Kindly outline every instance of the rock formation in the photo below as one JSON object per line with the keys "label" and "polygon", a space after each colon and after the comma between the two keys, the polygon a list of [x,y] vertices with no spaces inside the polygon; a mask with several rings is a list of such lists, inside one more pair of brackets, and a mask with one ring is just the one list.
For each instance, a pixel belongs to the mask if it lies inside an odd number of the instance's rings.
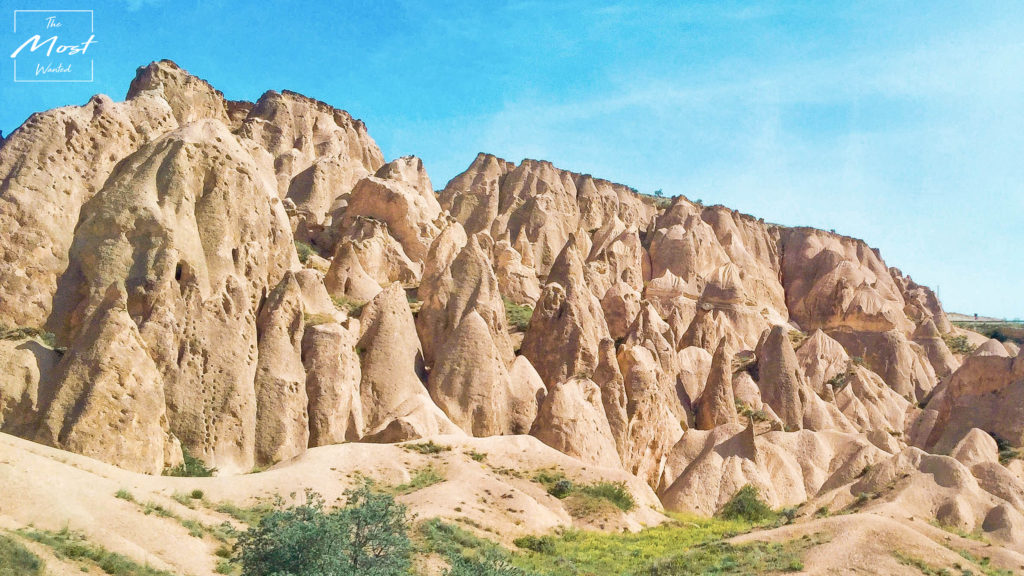
{"label": "rock formation", "polygon": [[[139,472],[156,474],[192,455],[225,476],[299,458],[310,448],[347,442],[392,443],[436,436],[522,436],[491,440],[551,453],[653,490],[671,510],[714,514],[744,485],[753,485],[772,506],[855,506],[859,492],[885,494],[867,507],[891,506],[1019,548],[1024,536],[1024,465],[1006,459],[1024,445],[1024,359],[1017,348],[953,326],[934,292],[891,267],[863,241],[820,230],[773,225],[722,206],[645,196],[627,187],[529,158],[517,164],[483,153],[436,194],[422,161],[412,155],[387,161],[363,124],[342,110],[291,92],[266,92],[255,102],[229,102],[209,84],[165,60],[140,68],[123,103],[98,95],[85,104],[35,114],[0,147],[0,430]],[[978,348],[971,355],[951,353],[948,337],[964,336]]]}

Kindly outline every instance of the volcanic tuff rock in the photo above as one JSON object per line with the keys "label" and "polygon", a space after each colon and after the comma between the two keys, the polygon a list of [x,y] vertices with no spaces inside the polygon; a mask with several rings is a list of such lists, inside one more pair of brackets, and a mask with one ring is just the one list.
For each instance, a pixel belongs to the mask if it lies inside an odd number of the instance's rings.
{"label": "volcanic tuff rock", "polygon": [[[37,113],[0,145],[0,430],[150,474],[177,463],[185,450],[227,475],[294,458],[310,447],[345,442],[394,442],[441,434],[472,436],[529,434],[583,462],[611,467],[656,490],[667,507],[712,514],[748,483],[776,506],[819,500],[848,506],[858,490],[885,492],[918,514],[1017,545],[1024,537],[1024,499],[1019,464],[1002,465],[992,446],[1022,446],[1024,361],[1016,349],[952,327],[934,292],[892,267],[862,241],[819,230],[776,226],[720,206],[642,196],[627,187],[530,159],[516,164],[482,153],[437,195],[421,159],[409,156],[387,162],[362,123],[341,110],[291,92],[265,92],[256,103],[230,102],[208,84],[165,60],[140,68],[124,103],[97,95],[84,105]],[[948,334],[966,335],[979,349],[960,363],[943,341]],[[928,490],[938,484],[935,500],[915,500],[907,486]],[[547,451],[526,436],[508,441]]]}

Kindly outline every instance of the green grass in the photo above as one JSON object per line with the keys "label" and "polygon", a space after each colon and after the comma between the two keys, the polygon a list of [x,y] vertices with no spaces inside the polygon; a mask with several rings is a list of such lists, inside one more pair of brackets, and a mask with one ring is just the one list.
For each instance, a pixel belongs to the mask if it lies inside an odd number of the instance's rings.
{"label": "green grass", "polygon": [[22,536],[50,547],[58,558],[79,562],[84,572],[93,567],[97,567],[111,576],[171,576],[171,573],[140,564],[129,558],[87,541],[83,535],[65,528],[58,532],[32,529],[18,531]]}
{"label": "green grass", "polygon": [[486,460],[488,454],[484,453],[476,452],[474,449],[465,453],[467,455],[473,460],[477,462],[482,462]]}
{"label": "green grass", "polygon": [[212,508],[216,511],[230,516],[236,520],[247,525],[252,526],[257,525],[262,518],[274,510],[274,506],[267,504],[259,504],[255,506],[247,507],[241,507],[228,501],[215,504]]}
{"label": "green grass", "polygon": [[408,483],[399,485],[392,488],[391,492],[398,495],[411,493],[439,483],[445,480],[445,476],[431,465],[416,471]]}
{"label": "green grass", "polygon": [[963,538],[985,543],[989,543],[979,525],[973,532],[967,532],[957,527],[944,524],[935,520],[930,520],[929,523],[934,526],[952,534],[954,534]]}
{"label": "green grass", "polygon": [[755,422],[767,422],[769,419],[767,412],[763,410],[755,410],[742,401],[737,399],[735,402],[736,413],[745,419],[749,418]]}
{"label": "green grass", "polygon": [[0,533],[0,576],[41,576],[44,572],[44,562],[18,541],[5,534]]}
{"label": "green grass", "polygon": [[[635,533],[610,533],[570,530],[554,535],[540,536],[541,543],[523,541],[524,544],[536,545],[542,552],[525,550],[513,556],[512,563],[523,569],[547,576],[570,574],[590,575],[650,574],[644,569],[656,564],[667,565],[672,559],[694,547],[711,544],[752,529],[748,522],[672,514],[673,521]],[[674,572],[662,571],[654,574],[671,574]]]}
{"label": "green grass", "polygon": [[991,566],[989,557],[977,558],[969,552],[965,550],[957,550],[961,557],[972,563],[976,564],[982,571],[985,576],[1014,576],[1014,571],[999,569]]}
{"label": "green grass", "polygon": [[[306,327],[311,327],[335,322],[335,318],[327,314],[315,313],[311,314],[307,313],[303,315],[303,322]],[[253,472],[256,472],[260,471],[254,468]]]}
{"label": "green grass", "polygon": [[39,329],[31,327],[17,327],[11,328],[0,323],[0,340],[10,340],[15,341],[29,339],[35,339],[44,344],[51,349],[55,349],[55,334]]}
{"label": "green grass", "polygon": [[512,556],[509,552],[491,541],[480,538],[462,528],[435,518],[421,524],[418,529],[417,551],[422,554],[434,553],[444,556],[451,567],[445,576],[536,576],[536,573],[526,571],[514,566]]}
{"label": "green grass", "polygon": [[171,511],[159,504],[151,501],[148,501],[142,505],[143,514],[150,515],[154,514],[157,516],[167,518],[178,518],[178,516]]}
{"label": "green grass", "polygon": [[294,242],[299,261],[304,265],[306,265],[312,256],[316,253],[313,247],[306,243],[298,241]]}
{"label": "green grass", "polygon": [[129,502],[135,502],[134,496],[126,489],[120,489],[115,493],[115,497]]}
{"label": "green grass", "polygon": [[531,307],[517,304],[506,297],[503,296],[502,299],[505,307],[507,320],[510,326],[516,330],[521,331],[525,331],[528,327],[534,310]]}
{"label": "green grass", "polygon": [[605,481],[589,484],[577,484],[568,479],[560,470],[541,470],[534,475],[533,480],[544,486],[547,492],[554,497],[565,500],[567,509],[573,517],[581,518],[601,512],[610,511],[608,504],[619,510],[628,512],[635,507],[635,500],[623,482],[609,482]]}
{"label": "green grass", "polygon": [[969,343],[968,338],[964,335],[954,335],[950,333],[942,336],[942,337],[950,351],[956,354],[970,355],[978,348],[974,345]]}
{"label": "green grass", "polygon": [[163,475],[167,476],[182,477],[211,477],[216,473],[217,469],[207,467],[203,461],[191,455],[189,451],[183,447],[183,463],[177,466],[165,469]]}
{"label": "green grass", "polygon": [[992,433],[992,435],[997,444],[998,454],[1000,463],[1005,464],[1015,459],[1021,458],[1021,451],[1004,439]]}
{"label": "green grass", "polygon": [[716,542],[698,546],[667,561],[657,562],[640,573],[651,576],[690,576],[719,575],[778,574],[803,571],[804,566],[801,558],[804,551],[816,543],[812,538],[806,538],[783,543],[759,542],[741,546],[736,546],[723,542]]}
{"label": "green grass", "polygon": [[332,300],[336,308],[347,312],[351,316],[355,317],[360,315],[366,303],[342,295],[340,296],[332,296]]}
{"label": "green grass", "polygon": [[437,444],[432,441],[430,441],[423,443],[401,445],[404,449],[426,455],[432,455],[451,450],[451,447]]}

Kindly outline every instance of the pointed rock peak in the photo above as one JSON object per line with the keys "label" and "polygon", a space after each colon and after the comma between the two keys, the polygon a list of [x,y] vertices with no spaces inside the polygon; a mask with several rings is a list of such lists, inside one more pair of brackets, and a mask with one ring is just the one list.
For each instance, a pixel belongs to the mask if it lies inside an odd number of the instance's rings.
{"label": "pointed rock peak", "polygon": [[415,156],[405,156],[387,163],[376,172],[375,177],[394,180],[406,183],[416,189],[422,194],[434,195],[431,182],[421,159]]}
{"label": "pointed rock peak", "polygon": [[842,348],[841,344],[826,334],[820,329],[815,329],[801,344],[800,348],[808,347],[812,348],[821,349],[837,347],[841,350]]}
{"label": "pointed rock peak", "polygon": [[739,437],[743,448],[743,454],[749,459],[755,462],[758,460],[758,452],[755,439],[755,426],[752,418],[748,416],[747,425]]}
{"label": "pointed rock peak", "polygon": [[268,296],[265,306],[270,307],[275,307],[280,305],[280,303],[290,298],[298,300],[301,299],[301,289],[293,272],[289,270],[285,272],[280,282],[272,290]]}
{"label": "pointed rock peak", "polygon": [[[415,329],[405,290],[399,282],[393,282],[382,290],[365,306],[360,317],[361,338],[365,337],[367,333],[376,325],[380,323],[389,323],[393,321],[399,322],[403,328],[408,327],[408,331],[415,341]],[[419,348],[418,340],[416,340],[416,348]]]}
{"label": "pointed rock peak", "polygon": [[913,336],[913,340],[931,340],[940,339],[941,335],[932,318],[927,318],[917,328]]}
{"label": "pointed rock peak", "polygon": [[182,124],[205,118],[216,119],[228,123],[226,103],[223,94],[206,81],[190,74],[170,60],[162,60],[137,69],[135,77],[131,83],[126,98],[131,101],[143,92],[152,91],[159,93],[169,104],[176,119]]}
{"label": "pointed rock peak", "polygon": [[469,168],[475,168],[497,167],[501,172],[509,172],[517,167],[515,163],[496,156],[492,154],[483,152],[479,152]]}
{"label": "pointed rock peak", "polygon": [[584,266],[581,252],[578,245],[576,234],[570,234],[565,244],[552,266],[547,279],[547,283],[556,282],[568,290],[570,284],[582,283],[584,279]]}
{"label": "pointed rock peak", "polygon": [[732,367],[733,359],[732,350],[727,337],[721,337],[712,360],[711,367],[706,385],[698,401],[696,420],[698,429],[709,430],[722,425],[733,423],[737,421],[734,392],[732,386]]}
{"label": "pointed rock peak", "polygon": [[759,385],[763,400],[768,403],[785,424],[787,430],[797,430],[803,427],[804,382],[794,350],[788,334],[788,327],[781,325],[775,325],[763,335],[755,353],[758,359]]}
{"label": "pointed rock peak", "polygon": [[972,428],[957,444],[950,453],[951,457],[970,467],[982,463],[999,463],[999,449],[995,440],[986,432],[977,428]]}
{"label": "pointed rock peak", "polygon": [[664,336],[670,329],[670,325],[662,319],[656,307],[648,300],[645,299],[640,301],[640,310],[628,331],[629,332],[628,341],[634,344],[642,344],[643,341],[652,337],[656,334]]}
{"label": "pointed rock peak", "polygon": [[464,228],[461,224],[455,222],[443,227],[438,235],[432,243],[429,250],[426,264],[429,268],[432,264],[442,268],[449,265],[457,253],[463,249],[468,243],[468,238]]}
{"label": "pointed rock peak", "polygon": [[994,339],[989,339],[977,348],[972,355],[973,357],[990,356],[1009,358],[1010,354],[1002,344],[1002,343]]}
{"label": "pointed rock peak", "polygon": [[743,303],[744,295],[741,269],[733,263],[729,262],[717,268],[707,281],[701,300],[708,303],[722,305]]}
{"label": "pointed rock peak", "polygon": [[355,250],[354,242],[347,240],[339,244],[324,279],[325,287],[330,294],[337,297],[344,296],[362,302],[369,301],[381,291],[380,285],[364,269]]}
{"label": "pointed rock peak", "polygon": [[731,367],[731,359],[733,355],[733,348],[728,335],[721,337],[713,356],[712,365],[713,369],[716,364],[718,364]]}
{"label": "pointed rock peak", "polygon": [[113,311],[120,311],[127,310],[127,293],[120,284],[115,282],[110,284],[105,290],[103,298],[97,307],[93,317],[101,319],[101,315],[105,315]]}

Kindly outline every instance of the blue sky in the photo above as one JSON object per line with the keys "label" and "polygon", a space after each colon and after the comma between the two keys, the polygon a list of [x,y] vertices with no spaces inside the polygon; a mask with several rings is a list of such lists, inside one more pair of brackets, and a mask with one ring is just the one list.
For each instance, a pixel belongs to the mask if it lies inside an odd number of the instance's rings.
{"label": "blue sky", "polygon": [[[388,159],[411,153],[422,157],[437,189],[467,166],[479,150],[516,161],[525,157],[549,159],[559,166],[622,182],[648,192],[658,189],[726,205],[782,224],[815,226],[859,237],[881,250],[886,262],[939,290],[948,311],[1024,318],[1024,4],[1017,2],[690,2],[667,8],[656,2],[323,2],[252,2],[130,0],[81,2],[1,0],[0,18],[8,18],[0,76],[0,129],[8,134],[36,110],[84,102],[97,91],[122,99],[137,66],[168,57],[236,99],[256,99],[266,89],[290,89],[318,98],[363,118]],[[10,54],[24,38],[11,30],[12,9],[92,8],[95,15],[95,82],[80,84],[13,83]]]}

